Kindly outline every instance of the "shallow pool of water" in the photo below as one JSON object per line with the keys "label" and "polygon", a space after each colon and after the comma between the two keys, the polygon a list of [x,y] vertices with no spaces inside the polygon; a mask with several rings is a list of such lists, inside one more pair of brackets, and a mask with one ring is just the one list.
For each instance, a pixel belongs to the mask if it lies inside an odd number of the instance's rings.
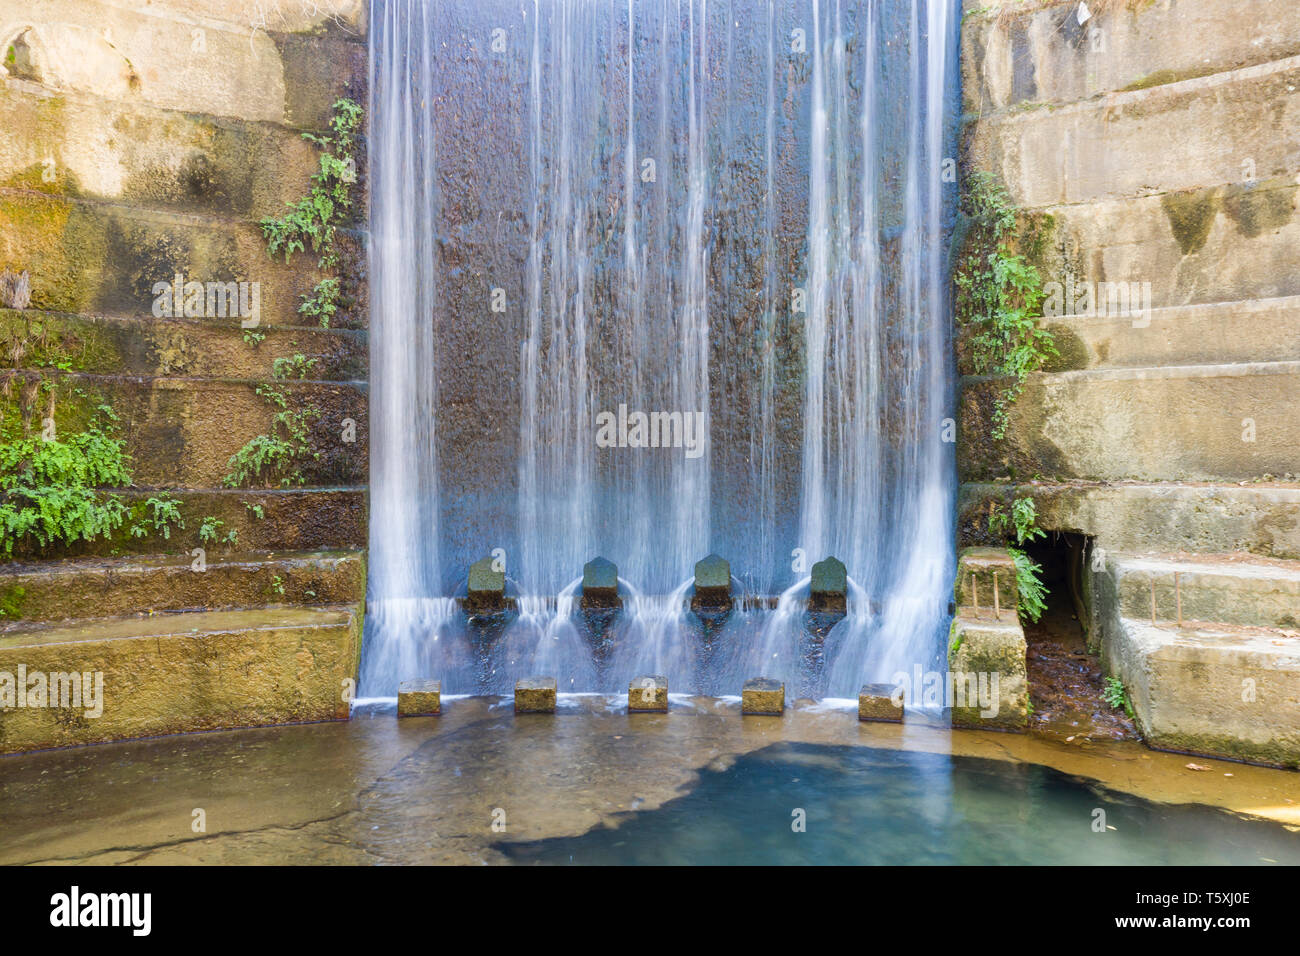
{"label": "shallow pool of water", "polygon": [[[953,730],[915,720],[903,725],[860,723],[850,703],[792,701],[783,717],[741,717],[736,699],[672,697],[669,714],[628,714],[620,697],[564,696],[557,714],[514,715],[509,697],[446,699],[442,716],[398,720],[390,707],[369,707],[347,722],[214,732],[0,758],[0,863],[256,864],[261,863],[931,863],[935,862],[1128,863],[1300,863],[1300,774],[1208,760],[1156,753],[1134,743]],[[1105,811],[1106,832],[1092,830],[1097,809]],[[804,832],[793,831],[796,810],[803,810]]]}
{"label": "shallow pool of water", "polygon": [[1300,864],[1300,836],[1264,822],[1249,820],[1203,805],[1163,805],[1124,795],[1043,766],[928,753],[802,744],[777,744],[741,757],[727,769],[706,769],[690,792],[652,811],[628,814],[613,826],[601,826],[579,836],[520,843],[502,842],[499,847],[514,862],[613,865],[734,864],[1098,864]]}

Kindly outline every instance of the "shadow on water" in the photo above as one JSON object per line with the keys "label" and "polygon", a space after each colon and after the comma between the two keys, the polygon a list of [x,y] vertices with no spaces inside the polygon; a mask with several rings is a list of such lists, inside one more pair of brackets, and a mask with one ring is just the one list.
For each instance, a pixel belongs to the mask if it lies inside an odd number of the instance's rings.
{"label": "shadow on water", "polygon": [[[1158,804],[1115,792],[1043,766],[927,753],[780,743],[741,757],[726,769],[704,769],[692,791],[651,811],[629,813],[616,827],[599,827],[579,836],[494,845],[515,863],[638,865],[713,864],[1092,864],[1099,865],[1300,863],[1300,835],[1206,806]],[[801,812],[805,829],[796,832]]]}

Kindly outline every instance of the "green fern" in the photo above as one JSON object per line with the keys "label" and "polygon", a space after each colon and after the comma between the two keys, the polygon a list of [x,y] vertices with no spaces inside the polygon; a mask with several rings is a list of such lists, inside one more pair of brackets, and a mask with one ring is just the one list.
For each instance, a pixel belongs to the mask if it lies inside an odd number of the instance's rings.
{"label": "green fern", "polygon": [[1041,566],[1037,564],[1023,551],[1017,548],[1008,548],[1015,565],[1019,598],[1019,610],[1031,622],[1037,622],[1046,608],[1047,589],[1041,581]]}
{"label": "green fern", "polygon": [[996,398],[992,418],[994,439],[1005,438],[1010,406],[1021,396],[1029,374],[1038,369],[1047,358],[1058,354],[1051,334],[1038,324],[1044,295],[1039,271],[1022,256],[1011,252],[1017,218],[1004,189],[987,172],[972,173],[960,203],[970,228],[964,250],[954,273],[956,321],[965,334],[975,373],[1011,378]]}

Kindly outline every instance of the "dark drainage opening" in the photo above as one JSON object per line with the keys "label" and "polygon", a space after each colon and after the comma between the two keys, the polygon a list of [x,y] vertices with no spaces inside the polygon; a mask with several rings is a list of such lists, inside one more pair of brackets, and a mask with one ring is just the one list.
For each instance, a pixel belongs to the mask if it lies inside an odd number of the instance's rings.
{"label": "dark drainage opening", "polygon": [[1047,537],[1026,545],[1024,551],[1041,570],[1036,574],[1046,591],[1043,597],[1044,608],[1035,622],[1022,609],[1021,616],[1027,643],[1027,661],[1032,709],[1031,725],[1037,730],[1057,736],[1085,739],[1137,739],[1136,730],[1123,712],[1112,709],[1103,698],[1104,678],[1099,658],[1088,649],[1090,603],[1085,596],[1085,570],[1094,550],[1091,538],[1074,532],[1047,532]]}

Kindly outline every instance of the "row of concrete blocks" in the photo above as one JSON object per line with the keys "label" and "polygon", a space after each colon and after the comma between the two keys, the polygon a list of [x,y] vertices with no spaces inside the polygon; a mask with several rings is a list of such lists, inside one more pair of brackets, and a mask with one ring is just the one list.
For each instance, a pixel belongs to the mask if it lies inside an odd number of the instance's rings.
{"label": "row of concrete blocks", "polygon": [[[785,684],[780,680],[759,677],[746,680],[742,690],[742,715],[782,715],[785,707]],[[860,690],[858,715],[860,720],[902,722],[904,713],[903,703],[892,684],[867,684]],[[439,715],[441,711],[441,682],[437,680],[417,680],[402,683],[399,688],[398,717]],[[533,677],[520,680],[515,685],[514,702],[516,713],[552,713],[556,710],[557,682],[554,677]],[[663,713],[668,712],[668,681],[662,674],[636,678],[629,683],[628,712]]]}
{"label": "row of concrete blocks", "polygon": [[[493,559],[485,558],[470,566],[465,605],[471,613],[494,613],[506,607],[505,573]],[[809,610],[843,613],[846,609],[847,589],[847,567],[833,555],[814,564],[811,570]],[[732,603],[732,581],[729,562],[714,553],[695,564],[693,606],[701,608],[730,608]],[[618,567],[605,557],[598,557],[584,565],[579,606],[592,610],[622,607],[618,591]]]}

